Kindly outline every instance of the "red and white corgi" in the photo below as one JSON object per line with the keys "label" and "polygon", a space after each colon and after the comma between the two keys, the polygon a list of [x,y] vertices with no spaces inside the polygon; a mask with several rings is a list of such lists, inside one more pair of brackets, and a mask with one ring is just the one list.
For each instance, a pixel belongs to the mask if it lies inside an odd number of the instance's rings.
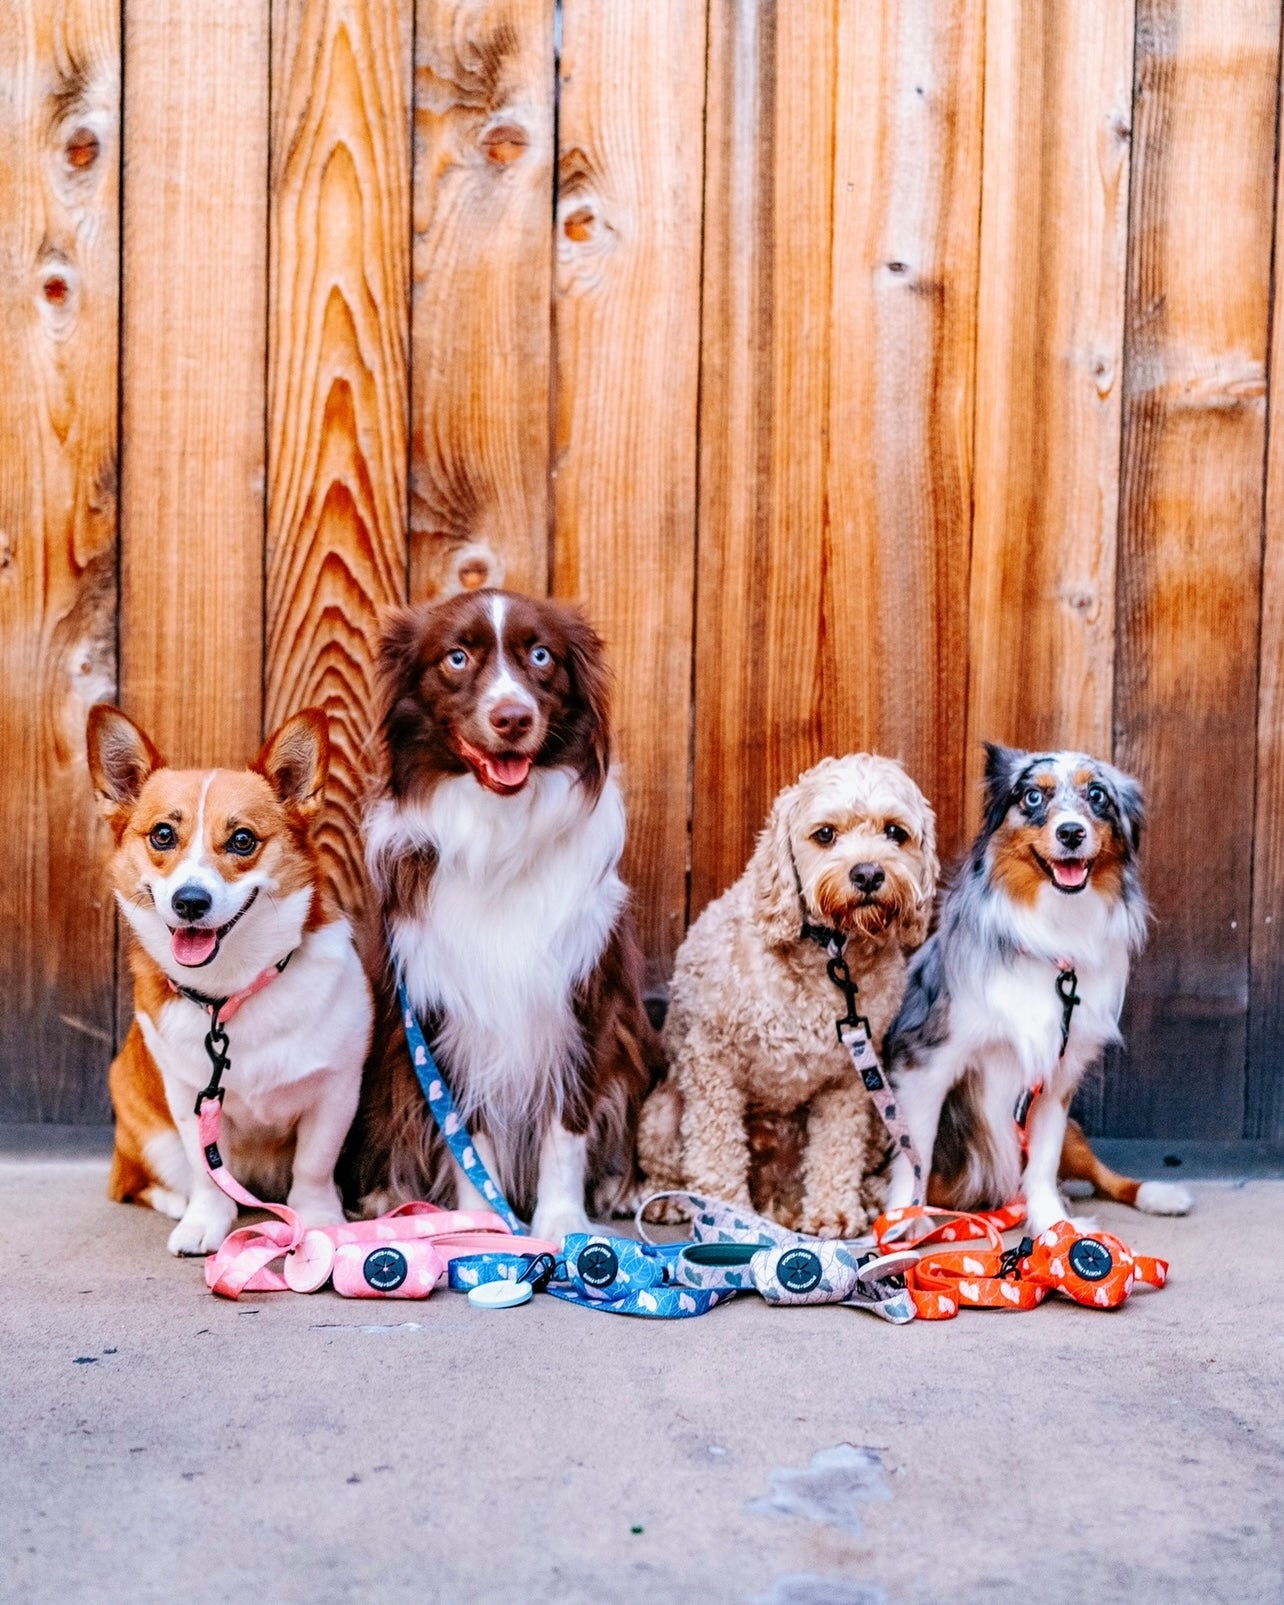
{"label": "red and white corgi", "polygon": [[195,1104],[212,1068],[204,1046],[211,1003],[220,1002],[229,1040],[220,1144],[232,1174],[263,1198],[288,1201],[310,1225],[336,1224],[345,1219],[333,1172],[357,1105],[372,1025],[371,992],[346,919],[326,902],[309,826],[321,806],[329,755],[326,715],[311,708],[285,723],[246,770],[170,770],[148,737],[115,707],[92,707],[88,724],[89,767],[99,806],[115,837],[110,879],[132,936],[136,1017],[109,1074],[117,1131],[108,1195],[117,1200],[137,1200],[176,1220],[167,1245],[178,1256],[216,1251],[235,1223],[236,1207],[210,1180],[201,1162]]}

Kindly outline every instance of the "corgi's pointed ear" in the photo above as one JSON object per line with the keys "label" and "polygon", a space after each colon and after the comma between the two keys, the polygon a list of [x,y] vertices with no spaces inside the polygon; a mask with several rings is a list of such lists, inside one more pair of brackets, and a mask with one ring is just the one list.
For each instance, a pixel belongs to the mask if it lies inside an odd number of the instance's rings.
{"label": "corgi's pointed ear", "polygon": [[90,708],[87,725],[87,754],[89,771],[100,813],[119,836],[145,782],[155,770],[165,767],[165,761],[148,736],[117,707],[99,703]]}
{"label": "corgi's pointed ear", "polygon": [[295,808],[306,817],[314,816],[323,801],[329,762],[328,718],[320,708],[308,708],[290,718],[267,740],[251,768],[264,776],[283,803]]}

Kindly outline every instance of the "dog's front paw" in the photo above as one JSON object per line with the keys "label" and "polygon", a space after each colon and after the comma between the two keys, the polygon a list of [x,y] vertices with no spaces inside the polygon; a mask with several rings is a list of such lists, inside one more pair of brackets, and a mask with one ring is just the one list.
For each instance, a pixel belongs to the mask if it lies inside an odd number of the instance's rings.
{"label": "dog's front paw", "polygon": [[592,1228],[584,1209],[573,1204],[560,1201],[549,1205],[538,1205],[531,1223],[531,1235],[546,1241],[551,1241],[561,1246],[565,1237],[573,1233],[591,1233]]}
{"label": "dog's front paw", "polygon": [[1186,1188],[1176,1184],[1159,1181],[1146,1181],[1140,1186],[1135,1202],[1135,1207],[1145,1213],[1174,1216],[1186,1215],[1193,1209],[1194,1197]]}
{"label": "dog's front paw", "polygon": [[167,1246],[170,1252],[177,1256],[200,1256],[215,1252],[219,1249],[234,1225],[236,1214],[235,1206],[230,1204],[225,1208],[197,1203],[190,1206],[169,1235]]}
{"label": "dog's front paw", "polygon": [[798,1228],[804,1234],[830,1239],[842,1239],[860,1237],[867,1229],[870,1217],[858,1206],[824,1208],[804,1205]]}
{"label": "dog's front paw", "polygon": [[299,1214],[305,1227],[318,1227],[344,1225],[347,1219],[336,1189],[332,1185],[328,1188],[307,1188],[293,1187],[287,1199],[288,1206]]}

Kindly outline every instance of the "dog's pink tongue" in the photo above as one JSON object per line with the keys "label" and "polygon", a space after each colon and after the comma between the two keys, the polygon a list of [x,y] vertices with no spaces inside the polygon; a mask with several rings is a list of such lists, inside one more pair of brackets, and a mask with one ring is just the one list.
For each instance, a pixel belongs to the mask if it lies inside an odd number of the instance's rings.
{"label": "dog's pink tongue", "polygon": [[1081,860],[1070,860],[1054,863],[1053,870],[1057,883],[1061,886],[1069,888],[1077,888],[1082,886],[1086,880],[1088,871],[1086,862]]}
{"label": "dog's pink tongue", "polygon": [[502,786],[519,786],[525,781],[532,764],[532,758],[519,756],[514,757],[490,760],[489,766],[494,777]]}
{"label": "dog's pink tongue", "polygon": [[172,931],[172,952],[177,962],[188,967],[199,966],[207,961],[216,947],[218,938],[216,931],[188,927]]}

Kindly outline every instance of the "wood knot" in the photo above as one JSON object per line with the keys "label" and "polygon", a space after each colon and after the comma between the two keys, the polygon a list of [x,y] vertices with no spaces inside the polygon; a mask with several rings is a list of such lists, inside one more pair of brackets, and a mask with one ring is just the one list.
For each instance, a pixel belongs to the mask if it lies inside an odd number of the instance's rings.
{"label": "wood knot", "polygon": [[475,591],[487,586],[502,586],[505,569],[502,562],[486,545],[475,541],[459,549],[454,556],[452,564],[453,574],[453,586],[448,587],[447,595],[459,591]]}
{"label": "wood knot", "polygon": [[75,129],[68,138],[65,148],[65,155],[68,165],[77,170],[83,170],[93,165],[100,153],[100,142],[95,132],[87,126],[82,126]]}
{"label": "wood knot", "polygon": [[581,243],[588,241],[592,235],[592,226],[595,220],[592,208],[587,206],[581,206],[565,217],[563,227],[566,237],[574,242]]}
{"label": "wood knot", "polygon": [[488,160],[497,165],[508,165],[523,155],[529,144],[529,138],[525,129],[515,123],[504,123],[487,129],[482,135],[480,143]]}
{"label": "wood knot", "polygon": [[45,279],[43,285],[43,293],[46,300],[54,306],[60,306],[65,303],[69,294],[69,286],[66,278],[59,274],[52,274]]}

